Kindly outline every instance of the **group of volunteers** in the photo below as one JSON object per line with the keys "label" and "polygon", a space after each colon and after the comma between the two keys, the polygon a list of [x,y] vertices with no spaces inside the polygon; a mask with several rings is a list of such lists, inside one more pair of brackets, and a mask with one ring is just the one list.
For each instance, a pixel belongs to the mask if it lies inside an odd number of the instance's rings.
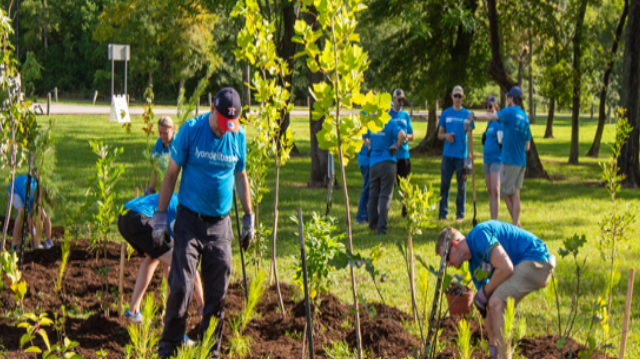
{"label": "group of volunteers", "polygon": [[[158,123],[159,138],[152,155],[159,165],[152,173],[143,196],[127,202],[123,208],[129,210],[118,218],[118,228],[123,238],[146,257],[140,265],[129,308],[124,315],[133,322],[142,322],[140,303],[157,267],[160,263],[170,286],[158,356],[162,358],[173,356],[180,345],[191,341],[185,336],[188,310],[193,295],[198,306],[198,314],[202,316],[199,332],[200,339],[208,327],[212,316],[219,318],[212,355],[219,358],[224,314],[224,304],[232,267],[231,245],[233,237],[230,214],[235,198],[234,187],[243,209],[241,245],[246,250],[254,236],[254,220],[249,183],[245,169],[247,146],[245,131],[239,124],[241,105],[237,91],[227,86],[217,93],[210,112],[187,121],[177,132],[170,116],[162,117]],[[518,302],[527,294],[546,285],[556,264],[543,241],[520,227],[520,205],[519,190],[522,186],[528,145],[531,139],[528,118],[522,107],[522,91],[516,86],[507,93],[507,108],[500,110],[495,96],[488,96],[485,102],[486,114],[473,113],[463,107],[464,89],[456,85],[452,92],[453,106],[443,111],[439,121],[438,138],[445,141],[442,159],[439,219],[446,219],[448,212],[448,198],[453,172],[457,177],[456,219],[461,222],[465,213],[466,176],[471,171],[468,147],[472,145],[472,136],[467,135],[475,128],[474,120],[489,121],[483,138],[485,179],[489,193],[492,220],[479,224],[465,237],[458,231],[449,227],[442,231],[436,242],[436,254],[445,257],[449,265],[459,268],[466,260],[478,291],[473,302],[486,320],[491,358],[506,356],[501,341],[504,308],[509,297]],[[410,175],[411,167],[408,142],[414,140],[411,118],[403,109],[406,99],[404,91],[398,88],[392,94],[391,120],[379,132],[367,132],[358,160],[364,184],[355,220],[379,234],[388,234],[388,213],[396,182]],[[18,213],[12,245],[17,246],[22,211],[27,207],[30,230],[32,221],[30,212],[37,186],[36,178],[31,183],[31,196],[26,200],[26,175],[17,178],[12,198]],[[514,225],[497,221],[500,196],[505,198]],[[52,247],[50,218],[45,213],[46,248]],[[174,193],[180,175],[179,192]],[[161,182],[157,169],[164,173]],[[39,246],[34,236],[34,249]]]}

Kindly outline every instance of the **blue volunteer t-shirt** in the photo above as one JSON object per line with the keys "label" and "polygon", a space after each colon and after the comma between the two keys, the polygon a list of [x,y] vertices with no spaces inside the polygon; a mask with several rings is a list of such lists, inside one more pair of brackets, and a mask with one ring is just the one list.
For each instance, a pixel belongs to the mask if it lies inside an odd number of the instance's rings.
{"label": "blue volunteer t-shirt", "polygon": [[[449,143],[445,139],[444,144],[443,156],[455,158],[467,158],[467,134],[464,128],[464,122],[470,113],[468,110],[463,107],[459,111],[455,111],[452,106],[441,113],[439,122],[439,126],[444,129],[445,133],[454,133],[454,143]],[[473,122],[473,129],[475,129],[475,122]]]}
{"label": "blue volunteer t-shirt", "polygon": [[[141,214],[149,218],[152,218],[158,207],[159,194],[154,194],[132,199],[124,205],[124,208]],[[173,231],[171,226],[170,226],[175,219],[178,203],[178,195],[173,193],[167,209],[167,220],[168,222],[170,235],[173,237]]]}
{"label": "blue volunteer t-shirt", "polygon": [[165,148],[161,138],[158,138],[152,152],[152,157],[157,160],[158,160],[160,168],[164,171],[166,171],[168,166],[168,162],[170,154],[170,145]]}
{"label": "blue volunteer t-shirt", "polygon": [[[25,201],[26,195],[26,191],[27,175],[21,175],[16,177],[14,181],[14,193],[19,196],[24,205],[27,202]],[[34,197],[36,191],[37,185],[37,181],[33,176],[31,179],[31,187],[29,199],[28,209],[31,209],[33,207]],[[7,187],[7,191],[9,195],[11,184],[9,183]]]}
{"label": "blue volunteer t-shirt", "polygon": [[188,121],[183,125],[171,144],[171,156],[177,165],[182,166],[182,180],[179,193],[179,200],[180,204],[199,214],[207,216],[223,216],[230,212],[232,205],[232,197],[234,185],[235,173],[245,170],[246,154],[246,139],[244,127],[239,127],[239,133],[227,132],[221,137],[217,137],[209,125],[209,112]]}
{"label": "blue volunteer t-shirt", "polygon": [[370,137],[372,149],[369,161],[369,166],[372,167],[378,163],[385,161],[390,161],[397,162],[396,157],[391,155],[388,150],[397,140],[397,137],[401,129],[395,120],[390,119],[383,129],[376,133],[372,133],[369,129],[367,136]]}
{"label": "blue volunteer t-shirt", "polygon": [[471,274],[475,285],[478,290],[490,280],[486,279],[479,281],[476,277],[476,269],[488,271],[490,274],[494,268],[491,266],[489,256],[492,246],[499,244],[505,251],[513,263],[514,267],[522,261],[532,261],[547,262],[550,258],[550,254],[545,243],[532,233],[510,224],[496,220],[491,220],[479,224],[470,231],[466,238],[471,254],[471,260],[469,260],[469,270]]}
{"label": "blue volunteer t-shirt", "polygon": [[501,154],[502,150],[498,144],[497,135],[497,131],[503,131],[503,125],[498,121],[490,121],[487,126],[486,134],[486,138],[483,151],[484,159],[484,163],[489,164],[501,164]]}
{"label": "blue volunteer t-shirt", "polygon": [[500,123],[504,125],[502,156],[502,163],[517,166],[526,166],[526,158],[525,147],[526,142],[531,140],[531,133],[527,114],[518,106],[510,106],[501,110],[497,113]]}
{"label": "blue volunteer t-shirt", "polygon": [[[406,111],[402,110],[400,112],[396,112],[392,107],[388,112],[392,119],[396,121],[400,128],[407,134],[413,134],[413,129],[410,115]],[[395,154],[396,159],[409,159],[410,157],[408,144],[406,140]]]}

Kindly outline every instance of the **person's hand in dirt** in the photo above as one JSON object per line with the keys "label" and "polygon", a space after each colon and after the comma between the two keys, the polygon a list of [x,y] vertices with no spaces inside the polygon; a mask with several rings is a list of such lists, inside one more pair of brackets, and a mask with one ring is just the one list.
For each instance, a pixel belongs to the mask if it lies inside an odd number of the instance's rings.
{"label": "person's hand in dirt", "polygon": [[487,296],[485,292],[484,285],[476,294],[474,297],[474,304],[480,313],[483,319],[485,319],[487,315],[487,307],[489,299],[492,296]]}

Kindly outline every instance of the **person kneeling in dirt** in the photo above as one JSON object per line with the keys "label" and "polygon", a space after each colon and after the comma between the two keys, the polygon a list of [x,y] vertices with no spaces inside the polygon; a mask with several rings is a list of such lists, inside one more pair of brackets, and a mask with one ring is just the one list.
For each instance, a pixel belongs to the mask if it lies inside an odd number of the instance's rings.
{"label": "person kneeling in dirt", "polygon": [[[146,256],[139,268],[129,309],[124,314],[127,319],[134,322],[143,322],[143,317],[140,311],[140,304],[143,296],[152,278],[157,265],[161,262],[164,274],[168,282],[168,276],[172,259],[173,241],[165,242],[161,248],[156,248],[153,243],[152,233],[153,229],[150,223],[151,219],[157,208],[159,194],[154,194],[130,200],[123,207],[129,211],[118,218],[118,229],[125,240],[136,250]],[[194,288],[194,297],[199,307],[198,311],[201,315],[204,302],[200,275],[196,272]],[[167,217],[170,225],[174,220],[178,203],[178,196],[174,194],[167,209]],[[169,230],[170,240],[174,235],[171,226]]]}
{"label": "person kneeling in dirt", "polygon": [[186,329],[186,316],[193,286],[194,274],[201,260],[201,264],[205,304],[198,335],[201,340],[214,315],[218,320],[215,332],[215,343],[211,349],[211,357],[220,357],[220,347],[223,325],[225,300],[232,268],[232,254],[231,247],[233,233],[229,214],[232,208],[234,184],[243,209],[241,244],[246,251],[254,235],[254,216],[252,210],[249,184],[246,172],[246,138],[244,129],[238,124],[242,107],[239,95],[233,88],[227,87],[217,92],[211,112],[189,120],[182,126],[171,146],[171,159],[161,187],[158,208],[153,217],[153,235],[156,245],[163,238],[167,227],[167,206],[174,190],[178,175],[182,170],[182,178],[178,195],[180,204],[175,219],[175,243],[169,281],[171,290],[166,303],[167,307],[162,338],[159,343],[158,356],[163,359],[173,356],[182,339]]}
{"label": "person kneeling in dirt", "polygon": [[447,264],[459,269],[466,260],[473,280],[478,291],[474,298],[474,304],[485,320],[489,342],[490,358],[506,358],[502,336],[504,321],[504,314],[508,298],[513,298],[516,306],[525,295],[537,290],[546,287],[555,267],[555,257],[551,256],[545,243],[532,233],[510,224],[501,221],[491,220],[482,223],[473,228],[466,237],[457,230],[450,227],[446,228],[440,233],[436,245],[436,253],[441,257],[447,231],[449,232]]}
{"label": "person kneeling in dirt", "polygon": [[[19,244],[22,237],[23,219],[23,213],[26,201],[27,175],[22,175],[15,178],[13,195],[11,193],[10,184],[8,185],[7,192],[13,198],[12,205],[17,211],[16,220],[14,224],[13,235],[11,246],[16,252],[19,248]],[[39,191],[37,178],[31,177],[31,186],[29,198],[27,222],[28,228],[32,230],[33,241],[31,245],[33,249],[42,249],[43,247],[40,243],[39,236],[36,236],[35,223],[32,214],[34,206],[34,202],[40,202],[34,200]],[[49,249],[54,245],[52,239],[52,227],[50,218],[41,206],[42,211],[46,240],[44,243],[44,248]],[[6,218],[8,222],[9,217],[9,213]]]}

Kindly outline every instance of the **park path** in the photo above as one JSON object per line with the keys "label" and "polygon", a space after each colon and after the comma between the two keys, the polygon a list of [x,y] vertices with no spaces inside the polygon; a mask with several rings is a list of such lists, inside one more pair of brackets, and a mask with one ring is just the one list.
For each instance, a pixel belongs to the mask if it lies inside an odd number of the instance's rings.
{"label": "park path", "polygon": [[[68,104],[58,104],[52,103],[50,109],[50,115],[109,115],[110,111],[110,107],[108,106],[74,105]],[[177,115],[177,109],[173,108],[157,107],[153,109],[155,115]],[[132,116],[141,116],[143,112],[143,107],[131,107],[128,112]],[[291,116],[309,116],[309,111],[307,110],[294,110]],[[46,103],[34,103],[33,106],[40,106],[46,114]],[[359,110],[344,111],[343,109],[342,114],[357,114]],[[421,112],[415,111],[414,115],[426,116],[428,112]],[[201,113],[208,111],[208,107],[201,108]]]}

